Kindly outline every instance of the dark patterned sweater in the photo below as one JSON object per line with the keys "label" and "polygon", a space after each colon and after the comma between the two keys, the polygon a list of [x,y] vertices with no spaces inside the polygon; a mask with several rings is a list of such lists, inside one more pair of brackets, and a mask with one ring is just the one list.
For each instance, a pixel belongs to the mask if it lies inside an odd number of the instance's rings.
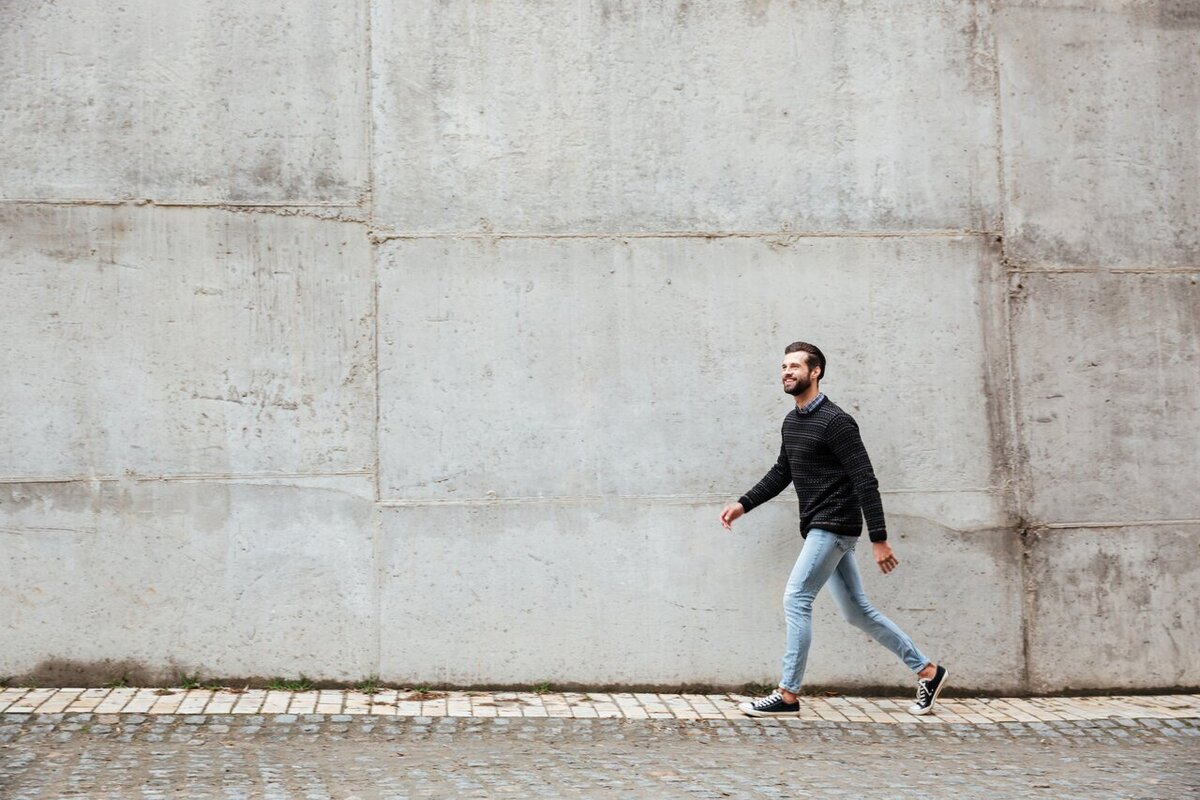
{"label": "dark patterned sweater", "polygon": [[885,541],[887,537],[884,515],[877,481],[855,420],[829,399],[825,399],[806,415],[794,408],[787,414],[782,426],[782,443],[779,458],[763,478],[739,500],[746,512],[774,498],[790,483],[795,487],[799,503],[800,525],[803,537],[814,527],[838,534],[861,536],[864,515],[871,542]]}

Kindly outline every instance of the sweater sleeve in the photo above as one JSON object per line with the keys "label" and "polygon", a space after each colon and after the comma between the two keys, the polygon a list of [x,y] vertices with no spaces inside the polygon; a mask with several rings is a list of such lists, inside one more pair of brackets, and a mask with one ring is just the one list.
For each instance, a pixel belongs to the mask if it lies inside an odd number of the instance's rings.
{"label": "sweater sleeve", "polygon": [[771,467],[763,478],[739,500],[745,512],[772,499],[787,487],[792,482],[790,467],[785,448],[781,445],[780,453],[776,463]]}
{"label": "sweater sleeve", "polygon": [[856,422],[850,415],[841,413],[831,422],[828,429],[828,444],[845,469],[856,492],[867,526],[869,537],[872,542],[886,542],[887,534],[882,503],[878,488],[878,483]]}

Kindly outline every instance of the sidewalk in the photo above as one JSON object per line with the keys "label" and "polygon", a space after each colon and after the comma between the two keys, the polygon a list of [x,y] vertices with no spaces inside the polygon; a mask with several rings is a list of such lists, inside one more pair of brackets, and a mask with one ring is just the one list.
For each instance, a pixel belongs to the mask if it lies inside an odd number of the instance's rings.
{"label": "sidewalk", "polygon": [[[290,715],[307,714],[398,717],[638,719],[712,720],[747,718],[737,710],[738,703],[751,698],[735,694],[705,694],[476,692],[424,692],[385,690],[372,694],[351,690],[320,690],[308,691],[117,688],[107,689],[48,688],[12,688],[0,690],[0,715],[69,713],[163,715]],[[1101,697],[953,698],[939,700],[934,715],[919,717],[906,713],[912,698],[800,697],[800,721],[928,725],[1055,722],[1112,719],[1200,719],[1200,695],[1175,695],[1122,695]]]}

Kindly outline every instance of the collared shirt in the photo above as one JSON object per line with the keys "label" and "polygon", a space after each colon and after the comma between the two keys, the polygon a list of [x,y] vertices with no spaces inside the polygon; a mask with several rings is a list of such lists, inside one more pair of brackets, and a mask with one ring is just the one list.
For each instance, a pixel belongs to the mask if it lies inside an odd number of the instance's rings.
{"label": "collared shirt", "polygon": [[798,407],[798,413],[801,415],[808,415],[818,407],[826,398],[822,391],[813,400],[801,407]]}

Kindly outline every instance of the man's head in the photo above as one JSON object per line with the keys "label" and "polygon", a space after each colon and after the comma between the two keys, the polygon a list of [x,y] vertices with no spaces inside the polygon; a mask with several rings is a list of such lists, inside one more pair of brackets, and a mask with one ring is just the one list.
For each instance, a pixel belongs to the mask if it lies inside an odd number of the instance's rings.
{"label": "man's head", "polygon": [[825,357],[818,347],[809,343],[797,341],[790,344],[785,348],[782,366],[782,379],[784,391],[790,395],[797,396],[804,395],[814,383],[818,384],[825,372]]}

